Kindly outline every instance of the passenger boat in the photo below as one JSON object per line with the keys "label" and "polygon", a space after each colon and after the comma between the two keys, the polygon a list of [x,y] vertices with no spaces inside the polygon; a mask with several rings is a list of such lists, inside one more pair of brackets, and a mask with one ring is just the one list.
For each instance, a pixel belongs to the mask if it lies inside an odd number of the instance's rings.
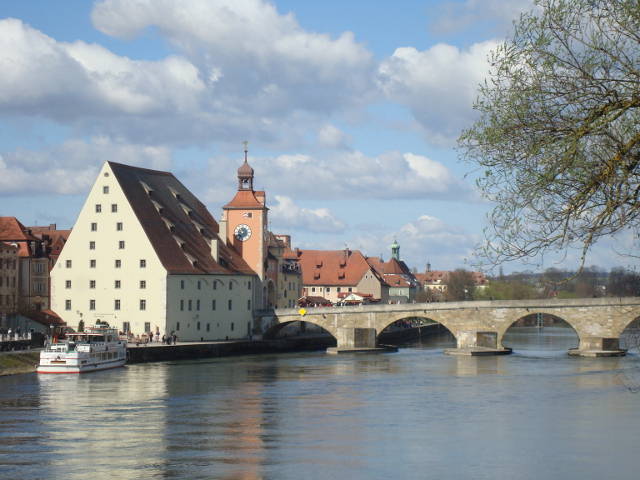
{"label": "passenger boat", "polygon": [[40,355],[40,362],[36,370],[39,373],[85,373],[120,367],[124,365],[128,359],[127,344],[126,340],[121,340],[116,329],[104,324],[99,324],[77,333],[66,333],[67,340],[53,343],[43,350]]}

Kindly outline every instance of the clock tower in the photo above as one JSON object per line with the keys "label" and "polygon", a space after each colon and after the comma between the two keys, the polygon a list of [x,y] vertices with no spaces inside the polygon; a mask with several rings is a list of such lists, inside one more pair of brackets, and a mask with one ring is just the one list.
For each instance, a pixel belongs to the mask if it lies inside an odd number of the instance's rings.
{"label": "clock tower", "polygon": [[233,200],[223,207],[222,219],[220,223],[220,233],[226,235],[226,241],[234,246],[234,247],[263,282],[265,277],[265,261],[268,255],[267,242],[268,209],[266,206],[265,191],[254,191],[253,187],[254,171],[249,165],[247,159],[247,142],[244,142],[244,162],[238,170],[238,190]]}

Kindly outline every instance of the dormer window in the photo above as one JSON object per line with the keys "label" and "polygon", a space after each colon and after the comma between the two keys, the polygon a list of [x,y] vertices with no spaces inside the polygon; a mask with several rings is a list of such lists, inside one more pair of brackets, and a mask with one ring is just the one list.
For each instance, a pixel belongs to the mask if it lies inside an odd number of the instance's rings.
{"label": "dormer window", "polygon": [[176,241],[182,250],[183,249],[185,248],[185,242],[181,239],[175,235],[173,236]]}
{"label": "dormer window", "polygon": [[163,220],[170,231],[171,232],[173,232],[175,228],[175,225],[171,222],[164,218],[163,219]]}
{"label": "dormer window", "polygon": [[323,261],[321,260],[317,260],[316,264],[317,268],[321,268],[323,265]]}
{"label": "dormer window", "polygon": [[194,267],[196,267],[197,263],[197,260],[189,254],[185,253],[185,255],[192,265]]}
{"label": "dormer window", "polygon": [[191,216],[192,212],[192,209],[191,209],[187,206],[182,203],[180,203],[180,205],[185,212],[188,216]]}
{"label": "dormer window", "polygon": [[157,202],[153,200],[151,200],[156,209],[157,209],[158,213],[162,214],[163,213],[163,209],[162,205],[161,205]]}
{"label": "dormer window", "polygon": [[197,222],[196,222],[192,220],[192,222],[200,234],[204,234],[204,229],[205,227]]}
{"label": "dormer window", "polygon": [[168,188],[173,195],[176,199],[180,199],[180,192],[170,186],[168,186]]}
{"label": "dormer window", "polygon": [[140,182],[143,187],[148,195],[151,196],[153,192],[153,190],[149,185],[144,182],[140,181],[142,182]]}

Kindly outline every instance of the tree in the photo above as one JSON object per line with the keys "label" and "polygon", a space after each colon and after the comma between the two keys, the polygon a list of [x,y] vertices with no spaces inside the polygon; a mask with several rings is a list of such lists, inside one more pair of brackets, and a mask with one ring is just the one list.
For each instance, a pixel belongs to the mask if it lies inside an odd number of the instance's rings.
{"label": "tree", "polygon": [[589,248],[601,238],[630,230],[636,233],[640,224],[640,10],[637,0],[535,0],[537,10],[523,15],[515,22],[513,35],[490,55],[490,79],[481,86],[474,107],[479,113],[477,120],[461,134],[458,143],[463,151],[462,160],[476,167],[480,175],[477,184],[485,197],[497,204],[489,216],[490,225],[485,231],[486,242],[478,251],[479,258],[495,265],[517,258],[533,264],[535,256],[549,252],[564,252],[576,248],[581,252],[582,267]]}
{"label": "tree", "polygon": [[475,282],[474,282],[472,273],[464,269],[457,269],[450,273],[446,290],[444,293],[445,298],[450,301],[459,301],[472,300],[474,295]]}

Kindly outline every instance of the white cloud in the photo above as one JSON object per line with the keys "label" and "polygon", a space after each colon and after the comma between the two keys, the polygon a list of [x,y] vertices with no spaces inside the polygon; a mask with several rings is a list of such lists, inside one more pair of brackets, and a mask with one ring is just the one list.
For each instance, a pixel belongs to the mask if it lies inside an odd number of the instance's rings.
{"label": "white cloud", "polygon": [[318,199],[333,199],[337,198],[352,199],[384,200],[399,199],[453,199],[463,201],[478,201],[479,197],[476,191],[456,177],[442,164],[429,158],[411,153],[402,154],[394,151],[385,153],[375,158],[369,157],[358,151],[337,151],[326,157],[321,157],[306,155],[282,155],[275,158],[254,158],[249,161],[256,173],[256,178],[269,191],[297,198]]}
{"label": "white cloud", "polygon": [[36,192],[40,195],[49,195],[60,194],[64,195],[85,194],[91,188],[104,160],[162,170],[169,170],[171,166],[171,153],[167,148],[153,146],[121,144],[105,137],[93,137],[89,143],[81,140],[69,140],[59,146],[47,147],[39,151],[20,149],[3,153],[0,157],[0,196],[22,195],[28,192]]}
{"label": "white cloud", "polygon": [[470,123],[473,117],[472,104],[477,96],[477,88],[487,75],[488,70],[487,57],[490,51],[497,46],[496,40],[475,44],[467,50],[461,51],[457,47],[445,44],[438,44],[422,52],[412,47],[399,48],[380,64],[378,82],[379,87],[389,100],[405,105],[424,129],[426,140],[436,145],[451,146],[460,133],[465,124]]}
{"label": "white cloud", "polygon": [[309,231],[314,233],[337,234],[344,233],[347,227],[346,223],[335,215],[328,208],[310,209],[297,206],[292,199],[282,196],[276,195],[275,199],[278,203],[274,206],[270,206],[270,217],[273,224],[273,228],[276,232],[281,231],[285,232],[298,231]]}
{"label": "white cloud", "polygon": [[406,224],[396,231],[388,233],[378,232],[360,236],[352,243],[362,246],[363,252],[373,256],[381,254],[386,261],[390,256],[390,246],[396,239],[401,247],[401,256],[410,267],[416,267],[420,273],[425,270],[426,263],[430,262],[433,270],[452,270],[456,268],[469,268],[465,263],[465,259],[470,259],[478,241],[478,236],[467,232],[462,228],[450,225],[440,219],[426,215],[422,215],[416,220]]}
{"label": "white cloud", "polygon": [[316,142],[317,146],[321,148],[338,148],[345,149],[349,147],[353,140],[352,135],[347,134],[331,124],[327,124],[318,131]]}

